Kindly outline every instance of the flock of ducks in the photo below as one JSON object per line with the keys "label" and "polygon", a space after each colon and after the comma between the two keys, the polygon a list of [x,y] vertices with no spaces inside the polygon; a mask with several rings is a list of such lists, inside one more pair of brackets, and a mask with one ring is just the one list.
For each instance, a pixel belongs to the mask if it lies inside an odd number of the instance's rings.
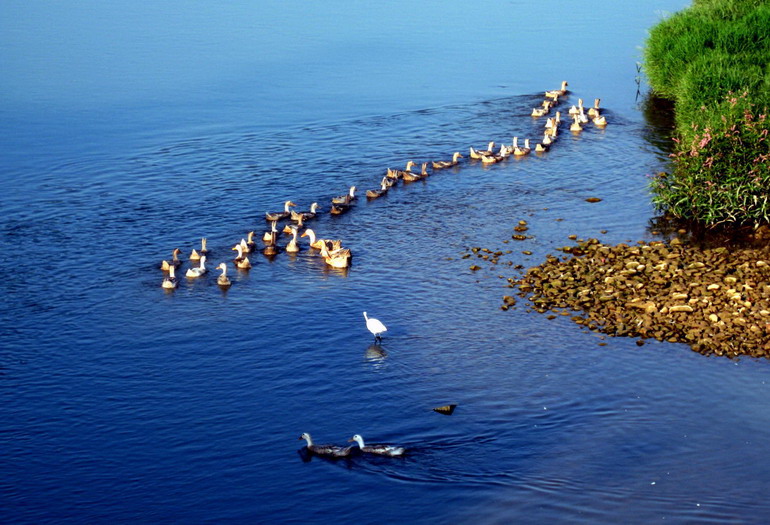
{"label": "flock of ducks", "polygon": [[[479,160],[484,164],[494,164],[510,156],[519,157],[529,154],[532,150],[529,138],[524,138],[523,143],[519,143],[519,138],[515,136],[511,145],[502,144],[495,152],[495,142],[490,142],[485,150],[477,150],[470,146],[469,158]],[[418,165],[410,159],[403,170],[388,168],[380,183],[380,188],[366,191],[366,196],[370,199],[381,197],[400,180],[407,183],[423,179],[431,175],[427,170],[429,162],[422,162],[419,172],[412,170]],[[567,111],[572,121],[569,131],[579,134],[590,121],[595,127],[604,128],[607,124],[606,116],[601,115],[600,99],[596,98],[593,107],[586,110],[581,99]],[[303,433],[299,439],[306,441],[308,453],[333,458],[345,458],[353,454],[356,447],[329,444],[319,445],[314,443],[309,433]],[[406,451],[404,447],[383,444],[366,445],[362,437],[357,433],[349,441],[356,441],[360,453],[388,456],[402,456]],[[561,113],[556,111],[555,116],[547,118],[542,140],[536,144],[534,151],[538,153],[548,151],[557,138],[559,126],[561,122]],[[540,106],[533,109],[531,115],[534,118],[546,116],[557,106],[561,97],[567,94],[567,82],[563,81],[560,89],[545,92],[545,99]],[[374,336],[376,344],[387,329],[383,323],[363,312],[367,328]],[[356,187],[351,187],[349,194],[337,200],[333,200],[331,214],[345,213],[354,198]],[[462,156],[459,152],[455,152],[450,160],[430,162],[433,171],[457,166]],[[451,415],[457,405],[449,405],[432,409],[440,414]],[[317,242],[313,230],[307,229],[303,235],[309,235],[312,247]],[[328,240],[318,243],[323,255]],[[328,247],[336,251],[341,249],[340,241],[335,241],[336,245]]]}
{"label": "flock of ducks", "polygon": [[[511,156],[520,157],[530,154],[533,149],[529,138],[525,138],[521,144],[518,137],[514,135],[512,145],[500,144],[499,150],[495,151],[495,142],[490,142],[485,150],[471,148],[469,154],[472,159],[480,160],[485,165],[497,163]],[[572,121],[569,130],[574,133],[579,133],[583,131],[583,126],[591,122],[595,127],[604,128],[608,124],[605,116],[601,115],[600,98],[595,98],[594,106],[586,111],[581,97],[577,106],[573,105],[569,110],[568,114]],[[560,111],[556,111],[554,116],[546,119],[542,140],[535,145],[534,152],[539,153],[548,151],[557,139],[559,127],[562,121]],[[563,81],[560,89],[545,92],[545,97],[540,106],[533,108],[531,116],[535,118],[546,116],[559,104],[560,98],[567,93],[567,81]]]}
{"label": "flock of ducks", "polygon": [[[248,256],[260,250],[270,258],[283,250],[289,254],[301,251],[300,238],[309,237],[309,248],[315,249],[329,267],[344,269],[351,265],[352,255],[351,249],[343,247],[340,240],[320,238],[306,223],[319,217],[320,205],[314,202],[308,211],[296,211],[294,202],[287,200],[282,211],[265,213],[265,219],[271,226],[262,236],[263,247],[258,247],[254,239],[256,233],[251,231],[231,248],[238,253],[232,261],[235,267],[246,271],[252,266]],[[542,139],[532,148],[529,137],[520,142],[516,135],[511,144],[502,144],[495,151],[495,142],[490,142],[485,150],[468,149],[470,158],[481,161],[485,165],[497,163],[511,156],[520,157],[530,154],[533,149],[537,153],[548,151],[558,138],[558,132],[561,121],[561,111],[556,111],[555,116],[546,118]],[[403,170],[388,168],[380,182],[379,188],[370,189],[365,192],[367,199],[375,199],[383,196],[400,180],[407,183],[425,179],[437,171],[459,165],[462,156],[459,152],[455,152],[450,160],[422,162],[418,171],[414,160],[409,160]],[[580,133],[588,122],[601,129],[607,125],[606,117],[601,114],[600,99],[596,98],[593,107],[586,110],[581,99],[569,109],[568,114],[572,121],[569,128],[572,133]],[[200,279],[208,274],[206,262],[209,255],[206,238],[202,238],[200,250],[192,250],[189,259],[194,265],[185,271],[186,279]],[[536,118],[547,116],[560,102],[560,98],[567,94],[567,81],[563,81],[560,89],[547,91],[541,105],[532,110],[531,117]],[[163,289],[176,289],[179,283],[176,273],[183,262],[179,259],[180,249],[173,249],[171,260],[163,260],[160,267],[166,274],[162,282]],[[347,193],[331,199],[329,213],[334,216],[347,213],[357,201],[356,186],[351,186]],[[223,289],[230,287],[231,282],[227,275],[227,262],[222,262],[215,268],[221,271],[216,283]],[[279,245],[280,233],[291,235],[290,240],[283,246]],[[285,225],[279,230],[278,226],[282,221]]]}

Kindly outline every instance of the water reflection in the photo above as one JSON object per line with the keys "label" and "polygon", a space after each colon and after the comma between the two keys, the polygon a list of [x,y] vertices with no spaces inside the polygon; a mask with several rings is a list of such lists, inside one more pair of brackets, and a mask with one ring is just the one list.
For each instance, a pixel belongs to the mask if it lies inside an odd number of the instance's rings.
{"label": "water reflection", "polygon": [[365,354],[365,359],[377,367],[381,366],[384,362],[388,355],[385,349],[378,343],[373,343],[366,349]]}
{"label": "water reflection", "polygon": [[642,134],[642,138],[655,148],[662,158],[666,158],[673,148],[673,141],[671,140],[674,132],[675,123],[673,102],[665,99],[658,98],[651,94],[647,94],[639,105],[647,125],[643,130]]}

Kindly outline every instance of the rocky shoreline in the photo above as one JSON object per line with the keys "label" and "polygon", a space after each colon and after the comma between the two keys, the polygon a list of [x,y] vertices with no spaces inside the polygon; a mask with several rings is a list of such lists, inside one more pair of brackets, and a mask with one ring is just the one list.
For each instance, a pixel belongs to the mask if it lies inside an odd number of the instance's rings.
{"label": "rocky shoreline", "polygon": [[[640,337],[640,342],[647,338],[689,344],[693,350],[708,355],[770,357],[770,248],[704,248],[689,246],[676,238],[667,243],[656,241],[647,243],[606,245],[595,239],[589,239],[574,246],[562,248],[568,255],[561,258],[549,256],[541,265],[528,269],[521,279],[508,279],[538,312],[571,313],[573,321],[592,330],[615,336]],[[510,308],[516,300],[506,295],[502,309]]]}

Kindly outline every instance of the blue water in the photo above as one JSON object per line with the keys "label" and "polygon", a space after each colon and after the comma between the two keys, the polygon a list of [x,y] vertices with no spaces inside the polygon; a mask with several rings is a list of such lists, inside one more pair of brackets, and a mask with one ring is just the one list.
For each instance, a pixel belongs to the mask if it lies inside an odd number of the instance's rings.
{"label": "blue water", "polygon": [[[499,309],[516,265],[532,266],[576,235],[615,243],[653,238],[646,175],[666,167],[659,130],[644,122],[637,99],[636,64],[647,29],[666,12],[683,8],[685,1],[663,0],[626,5],[599,0],[578,6],[485,1],[471,6],[442,2],[254,2],[204,3],[3,2],[0,6],[0,207],[0,261],[7,271],[0,287],[8,305],[0,311],[0,520],[15,523],[77,522],[470,523],[555,522],[765,522],[770,512],[764,489],[770,478],[762,450],[770,435],[767,361],[702,357],[682,345],[609,338],[582,330],[565,316],[554,319],[528,311],[524,300],[509,312]],[[324,213],[312,227],[325,236],[342,239],[355,255],[349,271],[328,270],[313,250],[268,259],[255,253],[250,272],[234,271],[230,247],[249,232],[267,229],[263,216],[291,198],[302,210],[346,192],[349,185],[374,189],[387,166],[451,157],[452,151],[539,134],[543,123],[528,116],[544,91],[566,79],[572,90],[568,104],[601,96],[610,124],[603,132],[590,127],[577,137],[565,132],[550,153],[485,167],[469,161],[366,203],[337,218]],[[157,265],[179,246],[185,257],[206,236],[212,250],[209,267],[227,260],[234,286],[224,293],[215,284],[216,271],[167,293]],[[338,462],[304,455],[299,435],[305,431],[321,442],[344,444],[353,434],[410,448],[405,459],[358,457]],[[511,252],[497,265],[463,257],[473,246]],[[380,346],[364,328],[363,310],[389,326]],[[510,240],[518,220],[528,221],[532,240]],[[438,415],[431,408],[457,402],[453,416]]]}

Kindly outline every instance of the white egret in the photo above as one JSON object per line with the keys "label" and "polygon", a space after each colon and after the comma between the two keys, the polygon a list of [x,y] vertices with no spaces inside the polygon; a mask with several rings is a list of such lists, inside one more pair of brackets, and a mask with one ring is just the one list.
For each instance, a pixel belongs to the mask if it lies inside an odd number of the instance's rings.
{"label": "white egret", "polygon": [[381,334],[388,330],[382,322],[375,318],[370,318],[367,316],[367,312],[364,311],[363,314],[366,320],[366,324],[367,328],[375,337],[375,341],[379,341],[381,338]]}

